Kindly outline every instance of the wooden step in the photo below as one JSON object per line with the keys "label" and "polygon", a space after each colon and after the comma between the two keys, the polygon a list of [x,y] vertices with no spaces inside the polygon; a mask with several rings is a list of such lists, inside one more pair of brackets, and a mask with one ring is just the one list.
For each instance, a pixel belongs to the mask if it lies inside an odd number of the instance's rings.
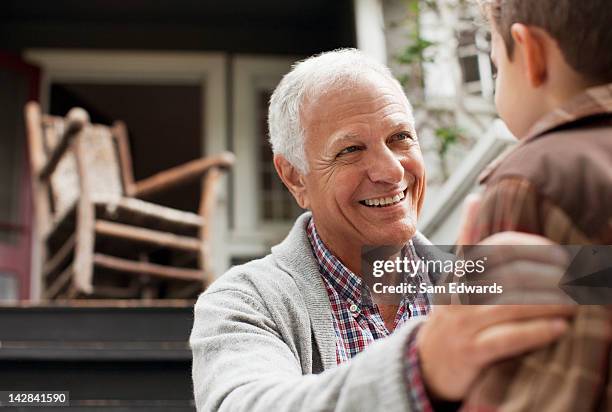
{"label": "wooden step", "polygon": [[53,301],[47,306],[37,305],[13,307],[0,307],[0,370],[0,389],[8,391],[70,391],[70,408],[43,408],[40,410],[126,411],[195,412],[191,379],[191,352],[188,345],[189,333],[193,323],[193,301],[159,301],[149,303],[156,306],[144,306],[143,301],[71,301],[62,306]]}

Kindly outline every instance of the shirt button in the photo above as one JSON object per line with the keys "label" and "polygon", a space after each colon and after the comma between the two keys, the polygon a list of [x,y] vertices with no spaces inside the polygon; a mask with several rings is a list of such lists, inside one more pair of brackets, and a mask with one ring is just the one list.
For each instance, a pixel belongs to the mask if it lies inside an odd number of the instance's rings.
{"label": "shirt button", "polygon": [[350,309],[349,307],[350,312],[355,313],[357,313],[359,310],[358,306],[355,304],[351,304]]}

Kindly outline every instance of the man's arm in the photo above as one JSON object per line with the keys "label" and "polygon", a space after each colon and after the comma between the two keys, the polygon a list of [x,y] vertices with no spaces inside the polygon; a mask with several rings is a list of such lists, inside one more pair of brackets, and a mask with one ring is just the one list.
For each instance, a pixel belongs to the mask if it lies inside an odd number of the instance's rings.
{"label": "man's arm", "polygon": [[[196,404],[199,411],[297,411],[301,410],[342,411],[411,411],[408,393],[411,387],[406,375],[406,346],[416,323],[399,328],[394,334],[373,344],[347,364],[318,374],[303,375],[298,353],[308,351],[302,348],[312,346],[309,335],[283,339],[277,325],[255,288],[213,288],[199,298],[195,311],[195,321],[190,341],[193,351],[193,376]],[[480,371],[492,362],[544,345],[557,339],[567,326],[563,318],[574,313],[570,306],[546,307],[515,306],[509,310],[499,307],[475,306],[441,306],[434,309],[431,317],[419,327],[416,337],[422,379],[430,394],[440,401],[462,399]],[[532,244],[547,241],[539,237],[514,233],[502,233],[486,240],[492,245]],[[540,271],[544,262],[553,271],[560,266],[551,254],[548,262],[538,261],[535,266],[521,265],[524,271]],[[306,322],[294,313],[289,313],[290,324]]]}
{"label": "man's arm", "polygon": [[[225,289],[203,294],[195,306],[195,321],[190,341],[193,352],[193,375],[196,404],[199,411],[349,411],[405,411],[410,409],[403,368],[405,344],[411,330],[411,326],[403,327],[391,336],[373,344],[347,364],[318,374],[303,375],[297,352],[300,348],[293,348],[282,339],[270,314],[258,295],[241,290]],[[311,345],[311,342],[297,342],[296,345]]]}

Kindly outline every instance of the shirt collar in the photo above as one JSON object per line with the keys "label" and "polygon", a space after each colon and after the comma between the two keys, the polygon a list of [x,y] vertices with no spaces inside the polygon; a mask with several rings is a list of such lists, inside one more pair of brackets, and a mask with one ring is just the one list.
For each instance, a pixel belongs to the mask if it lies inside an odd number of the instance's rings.
{"label": "shirt collar", "polygon": [[588,117],[606,114],[612,114],[612,83],[587,89],[586,91],[573,98],[568,102],[555,110],[546,115],[534,124],[527,134],[526,140],[530,140],[547,132],[569,123]]}
{"label": "shirt collar", "polygon": [[478,179],[482,184],[486,180],[509,153],[525,145],[546,133],[558,128],[588,117],[610,114],[612,114],[612,83],[587,89],[586,91],[571,99],[565,104],[544,116],[531,127],[525,137],[519,141],[518,145],[508,149],[487,167],[486,167]]}
{"label": "shirt collar", "polygon": [[[338,258],[331,253],[319,236],[315,225],[314,218],[311,218],[307,226],[307,234],[313,251],[318,262],[320,273],[329,283],[342,299],[346,301],[350,305],[354,304],[359,307],[364,306],[373,306],[373,302],[369,291],[362,279],[345,266]],[[411,240],[403,248],[401,253],[402,257],[410,254],[408,249],[413,246]],[[404,304],[408,304],[408,300],[404,299]]]}
{"label": "shirt collar", "polygon": [[342,299],[346,300],[350,304],[361,305],[362,291],[364,287],[363,283],[360,277],[355,274],[330,252],[319,236],[314,222],[314,218],[311,218],[307,227],[307,233],[314,253],[318,263],[321,274],[329,283]]}

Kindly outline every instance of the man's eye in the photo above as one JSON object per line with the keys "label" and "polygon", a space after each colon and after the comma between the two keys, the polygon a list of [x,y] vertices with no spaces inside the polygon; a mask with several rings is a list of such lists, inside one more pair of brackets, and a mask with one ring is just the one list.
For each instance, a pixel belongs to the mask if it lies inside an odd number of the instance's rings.
{"label": "man's eye", "polygon": [[360,148],[359,146],[349,146],[340,151],[337,156],[339,156],[355,152],[361,149]]}
{"label": "man's eye", "polygon": [[400,132],[402,133],[398,133],[391,137],[390,141],[394,142],[406,140],[414,140],[413,136],[409,133],[405,132]]}

